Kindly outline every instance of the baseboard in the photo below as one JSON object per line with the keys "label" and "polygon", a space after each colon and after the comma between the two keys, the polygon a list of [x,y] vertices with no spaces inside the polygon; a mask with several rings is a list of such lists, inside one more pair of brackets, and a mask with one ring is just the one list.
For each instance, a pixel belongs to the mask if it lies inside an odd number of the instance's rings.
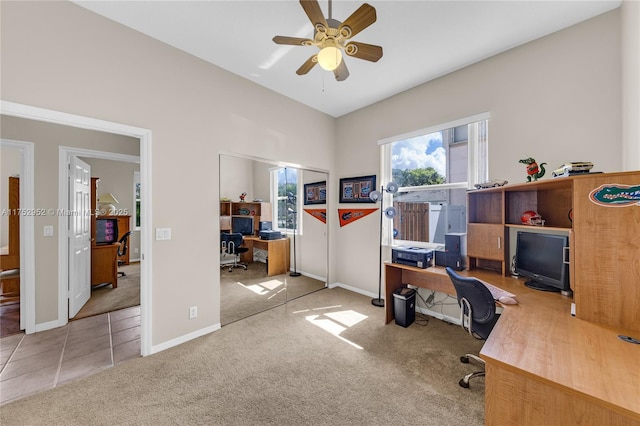
{"label": "baseboard", "polygon": [[[297,272],[304,276],[314,279],[319,280],[317,281],[322,281],[326,282],[326,278],[313,274],[301,271],[298,270]],[[290,272],[293,272],[293,269],[290,269]]]}
{"label": "baseboard", "polygon": [[359,288],[354,287],[344,284],[345,283],[335,282],[337,283],[332,283],[327,286],[331,288],[339,287],[365,296],[373,298],[377,298],[378,294],[363,290]]}
{"label": "baseboard", "polygon": [[178,345],[182,344],[199,337],[209,334],[218,330],[221,328],[221,324],[219,323],[190,333],[157,345],[152,345],[148,356],[165,350]]}
{"label": "baseboard", "polygon": [[428,315],[437,319],[450,323],[457,325],[461,325],[460,318],[458,317],[453,317],[434,311],[424,308],[416,307],[416,311],[425,315]]}
{"label": "baseboard", "polygon": [[39,332],[48,330],[64,326],[69,322],[67,321],[55,320],[47,322],[38,324],[35,325],[35,332]]}

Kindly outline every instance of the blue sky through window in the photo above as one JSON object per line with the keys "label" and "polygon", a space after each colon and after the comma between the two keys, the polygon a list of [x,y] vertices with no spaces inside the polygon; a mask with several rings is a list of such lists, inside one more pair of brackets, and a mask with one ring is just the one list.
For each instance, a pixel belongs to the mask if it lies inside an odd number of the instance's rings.
{"label": "blue sky through window", "polygon": [[399,169],[403,170],[432,167],[442,176],[446,177],[446,152],[443,146],[442,131],[395,142],[392,145],[392,154],[391,163],[392,169]]}

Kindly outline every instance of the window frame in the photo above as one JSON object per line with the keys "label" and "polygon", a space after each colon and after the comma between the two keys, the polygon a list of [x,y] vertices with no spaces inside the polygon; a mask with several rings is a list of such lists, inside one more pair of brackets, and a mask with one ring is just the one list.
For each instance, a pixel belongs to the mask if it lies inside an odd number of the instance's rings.
{"label": "window frame", "polygon": [[[301,208],[301,183],[303,180],[303,170],[293,167],[279,166],[268,169],[270,170],[270,182],[272,206],[272,229],[281,231],[284,235],[292,235],[297,232],[297,236],[302,234]],[[279,228],[279,217],[278,213],[279,209],[279,201],[288,200],[288,195],[280,196],[278,191],[280,182],[279,181],[279,172],[284,169],[296,170],[296,199],[295,206],[296,216],[295,218],[296,228]],[[290,182],[286,182],[285,185],[289,183]]]}
{"label": "window frame", "polygon": [[[439,132],[465,125],[469,125],[478,122],[490,120],[490,112],[485,112],[409,132],[379,140],[380,156],[381,184],[385,185],[392,180],[392,143],[421,136]],[[476,183],[488,180],[488,146],[485,146],[485,152],[481,153],[476,144],[471,142],[471,132],[470,130],[467,145],[468,158],[467,163],[467,181],[463,182],[449,183],[408,187],[399,187],[398,192],[431,191],[457,189],[472,189]],[[438,243],[393,239],[393,222],[389,220],[382,220],[382,244],[389,247],[395,243],[408,243],[420,247],[432,247],[442,245]],[[381,197],[382,206],[387,207],[393,204],[393,195],[385,192]],[[484,165],[480,166],[480,161],[484,161]],[[487,130],[487,141],[488,139],[488,128]]]}

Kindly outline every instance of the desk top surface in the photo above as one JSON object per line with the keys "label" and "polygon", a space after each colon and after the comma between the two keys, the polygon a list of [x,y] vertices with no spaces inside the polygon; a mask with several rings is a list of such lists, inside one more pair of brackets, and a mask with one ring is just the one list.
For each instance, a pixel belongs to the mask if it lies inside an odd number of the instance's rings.
{"label": "desk top surface", "polygon": [[[601,401],[640,419],[640,345],[625,342],[617,337],[621,334],[628,334],[626,330],[615,330],[570,316],[571,298],[555,293],[542,292],[524,287],[524,280],[503,276],[494,272],[481,270],[460,271],[460,275],[475,276],[516,295],[518,305],[505,305],[501,316],[481,351],[481,357],[487,361],[549,383],[566,388],[567,392],[578,392]],[[421,271],[439,276],[446,273],[443,268],[433,267]],[[418,269],[394,264],[393,266],[412,271]]]}

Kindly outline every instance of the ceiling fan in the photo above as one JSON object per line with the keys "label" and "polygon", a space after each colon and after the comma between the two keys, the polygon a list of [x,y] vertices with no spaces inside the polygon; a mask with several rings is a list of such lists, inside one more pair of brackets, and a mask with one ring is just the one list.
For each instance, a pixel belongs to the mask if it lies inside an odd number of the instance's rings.
{"label": "ceiling fan", "polygon": [[366,3],[362,4],[358,9],[343,22],[332,19],[332,5],[331,0],[328,1],[329,9],[329,18],[325,19],[317,0],[300,0],[301,5],[315,29],[313,39],[282,36],[274,36],[273,41],[277,44],[304,46],[317,46],[321,51],[313,55],[295,72],[299,75],[307,74],[317,63],[326,70],[333,71],[337,81],[343,81],[350,75],[343,58],[343,52],[348,56],[366,60],[376,63],[383,55],[382,47],[349,40],[376,21],[376,11],[374,7]]}

